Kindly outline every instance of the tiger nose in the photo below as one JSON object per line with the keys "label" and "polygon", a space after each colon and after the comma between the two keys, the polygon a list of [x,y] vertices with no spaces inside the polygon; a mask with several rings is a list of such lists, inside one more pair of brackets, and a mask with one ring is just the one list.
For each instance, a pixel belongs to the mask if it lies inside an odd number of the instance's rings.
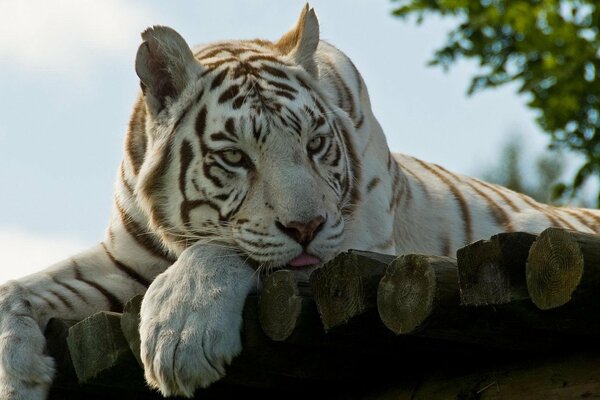
{"label": "tiger nose", "polygon": [[278,221],[276,222],[276,226],[287,235],[302,245],[307,245],[320,230],[323,226],[325,219],[323,216],[318,216],[307,222],[293,221],[284,225]]}

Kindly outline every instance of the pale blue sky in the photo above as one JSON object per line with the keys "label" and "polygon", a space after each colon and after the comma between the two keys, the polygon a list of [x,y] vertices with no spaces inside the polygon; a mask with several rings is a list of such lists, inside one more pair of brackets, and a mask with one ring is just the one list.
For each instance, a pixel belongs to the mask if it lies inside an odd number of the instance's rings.
{"label": "pale blue sky", "polygon": [[[41,268],[48,261],[101,240],[110,212],[113,181],[122,152],[121,148],[131,105],[139,86],[133,66],[140,33],[145,27],[155,24],[169,25],[181,33],[191,45],[229,38],[277,38],[295,22],[305,1],[258,0],[182,1],[3,0],[0,4],[0,202],[0,250],[4,253],[0,280],[29,269],[34,262]],[[466,98],[465,93],[470,77],[477,71],[474,64],[462,62],[448,73],[426,65],[434,50],[442,44],[451,21],[432,20],[421,26],[394,18],[389,14],[394,4],[385,0],[311,1],[319,17],[322,37],[347,53],[354,61],[368,85],[374,110],[385,131],[391,148],[437,163],[457,172],[476,175],[497,159],[498,149],[511,132],[520,131],[526,138],[525,145],[542,150],[547,140],[534,123],[534,114],[525,107],[525,99],[516,95],[514,86]]]}

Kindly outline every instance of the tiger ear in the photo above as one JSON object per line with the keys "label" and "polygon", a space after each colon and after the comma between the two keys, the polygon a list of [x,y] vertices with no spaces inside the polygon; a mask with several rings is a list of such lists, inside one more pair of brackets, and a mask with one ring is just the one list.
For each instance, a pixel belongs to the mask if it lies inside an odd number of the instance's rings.
{"label": "tiger ear", "polygon": [[319,43],[319,23],[314,10],[307,3],[303,9],[299,18],[295,26],[278,40],[275,45],[282,54],[289,55],[295,60],[297,64],[302,65],[307,71],[313,75],[317,76],[317,70],[314,58],[315,52]]}
{"label": "tiger ear", "polygon": [[163,26],[154,26],[145,30],[142,34],[143,43],[139,46],[136,57],[135,66],[136,73],[140,79],[143,92],[148,106],[151,112],[156,115],[164,108],[167,99],[174,100],[179,96],[189,81],[201,68],[199,64],[195,59],[191,50],[183,38],[173,29]]}

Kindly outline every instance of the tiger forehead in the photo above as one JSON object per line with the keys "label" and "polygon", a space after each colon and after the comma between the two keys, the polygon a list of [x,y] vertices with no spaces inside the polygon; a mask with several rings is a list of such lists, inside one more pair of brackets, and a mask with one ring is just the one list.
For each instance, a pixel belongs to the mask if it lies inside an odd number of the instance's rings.
{"label": "tiger forehead", "polygon": [[[241,86],[251,86],[253,93],[266,95],[273,94],[277,97],[282,97],[292,100],[301,88],[313,93],[312,89],[305,79],[301,77],[300,69],[297,65],[289,63],[272,45],[264,44],[270,42],[260,41],[248,41],[244,42],[224,43],[202,49],[196,53],[196,57],[206,70],[203,74],[207,79],[211,89],[222,89],[224,84],[236,83],[227,88],[228,93],[223,93],[223,102],[233,99]],[[234,109],[241,104],[234,104]]]}
{"label": "tiger forehead", "polygon": [[[302,136],[329,132],[333,124],[325,113],[321,113],[314,103],[290,102],[286,104],[279,102],[270,104],[277,104],[279,112],[272,112],[272,107],[268,107],[269,102],[264,100],[241,110],[229,109],[223,109],[217,113],[213,113],[210,117],[210,139],[228,141],[233,143],[243,140],[256,142],[260,145],[265,144],[269,137],[276,136],[282,136],[294,138],[298,142],[302,142]],[[241,95],[249,102],[250,95]]]}
{"label": "tiger forehead", "polygon": [[284,139],[286,143],[290,143],[288,139],[293,139],[293,142],[302,143],[302,136],[311,130],[311,120],[299,114],[295,119],[286,114],[279,116],[275,116],[262,112],[256,112],[251,110],[247,115],[224,114],[212,117],[212,126],[217,129],[209,135],[212,142],[247,143],[255,143],[261,148],[265,145],[270,145],[281,143],[279,140],[269,140],[280,138]]}
{"label": "tiger forehead", "polygon": [[195,52],[195,56],[206,69],[213,69],[224,63],[240,61],[245,62],[249,62],[262,59],[281,63],[285,65],[292,66],[281,58],[279,53],[273,43],[262,40],[255,40],[251,41],[232,41],[216,43],[202,47]]}
{"label": "tiger forehead", "polygon": [[272,133],[283,134],[287,132],[299,137],[308,131],[312,131],[326,125],[326,104],[309,83],[310,79],[299,67],[282,58],[272,43],[264,41],[241,41],[237,42],[226,42],[208,46],[196,52],[195,56],[206,70],[203,74],[204,86],[211,94],[213,104],[220,108],[219,116],[214,115],[213,126],[219,126],[220,131],[211,135],[211,139],[235,142],[243,137],[252,138],[262,145]]}

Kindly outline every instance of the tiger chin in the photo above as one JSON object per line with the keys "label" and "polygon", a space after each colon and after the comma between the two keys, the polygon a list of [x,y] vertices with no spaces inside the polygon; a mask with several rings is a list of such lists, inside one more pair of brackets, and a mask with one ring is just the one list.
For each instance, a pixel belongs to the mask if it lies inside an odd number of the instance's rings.
{"label": "tiger chin", "polygon": [[501,231],[522,230],[536,233],[551,225],[586,231],[600,230],[600,214],[594,210],[553,208],[501,187],[452,173],[439,166],[404,155],[391,155],[382,131],[371,110],[367,87],[351,60],[335,47],[319,39],[319,26],[315,12],[306,5],[294,27],[275,42],[263,40],[224,41],[191,49],[180,35],[168,27],[156,26],[143,31],[134,66],[142,87],[129,123],[114,196],[114,208],[104,240],[98,245],[33,275],[0,286],[0,399],[45,399],[54,375],[53,361],[45,352],[44,329],[50,318],[82,319],[100,310],[122,311],[123,303],[135,295],[145,294],[140,313],[141,354],[147,381],[164,395],[190,395],[225,376],[227,364],[242,350],[240,336],[242,310],[246,296],[260,285],[260,277],[282,267],[304,276],[341,252],[350,248],[396,254],[411,252],[452,255],[458,247]]}

